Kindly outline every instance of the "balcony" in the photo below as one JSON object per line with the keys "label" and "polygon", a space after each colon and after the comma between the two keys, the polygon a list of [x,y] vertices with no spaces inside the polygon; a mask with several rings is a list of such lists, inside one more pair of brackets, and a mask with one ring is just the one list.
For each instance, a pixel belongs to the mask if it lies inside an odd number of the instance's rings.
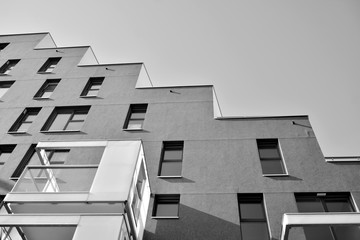
{"label": "balcony", "polygon": [[299,240],[297,239],[306,240],[316,239],[327,240],[333,240],[336,234],[337,239],[358,240],[360,235],[360,213],[354,212],[348,212],[346,213],[297,213],[285,214],[283,215],[281,236],[280,240]]}
{"label": "balcony", "polygon": [[55,215],[51,216],[45,215],[36,215],[32,216],[26,215],[0,215],[0,239],[3,240],[76,240],[103,239],[111,240],[126,239],[131,239],[129,224],[125,215],[113,215],[85,215],[81,216],[75,215]]}
{"label": "balcony", "polygon": [[[129,220],[132,239],[142,239],[150,198],[150,189],[143,150],[141,141],[79,141],[77,142],[39,142],[36,149],[41,165],[29,165],[23,172],[13,188],[6,196],[4,200],[3,214],[0,218],[10,217],[6,214],[13,216],[25,214],[36,216],[43,214],[54,216],[59,214],[81,216],[92,214],[118,214],[126,216]],[[66,151],[73,154],[71,159],[56,165],[51,165],[47,152],[57,150]],[[7,236],[5,227],[2,235]],[[53,231],[63,231],[63,227]],[[95,147],[95,151],[90,150]],[[47,227],[44,231],[48,231]]]}

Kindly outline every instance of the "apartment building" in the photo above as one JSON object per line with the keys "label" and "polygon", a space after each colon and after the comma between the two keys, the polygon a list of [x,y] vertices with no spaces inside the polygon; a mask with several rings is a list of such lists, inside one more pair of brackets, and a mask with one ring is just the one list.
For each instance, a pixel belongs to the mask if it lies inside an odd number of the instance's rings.
{"label": "apartment building", "polygon": [[188,86],[154,87],[143,63],[99,64],[90,46],[57,47],[49,33],[0,35],[0,192],[2,203],[0,218],[1,240],[14,239],[40,240],[57,239],[107,239],[112,240],[135,239],[231,239],[254,240],[260,239],[303,240],[323,239],[350,240],[360,238],[360,217],[359,213],[360,195],[359,157],[324,158],[307,116],[227,117],[221,114],[214,89],[212,85]]}

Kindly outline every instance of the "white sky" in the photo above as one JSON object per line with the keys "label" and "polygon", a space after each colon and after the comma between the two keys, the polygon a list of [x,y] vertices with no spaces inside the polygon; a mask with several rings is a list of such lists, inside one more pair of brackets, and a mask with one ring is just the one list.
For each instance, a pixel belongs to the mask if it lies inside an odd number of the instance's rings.
{"label": "white sky", "polygon": [[79,0],[64,0],[60,1],[48,0],[13,0],[1,2],[0,25],[0,34],[32,32],[50,32],[58,46],[91,45],[101,63],[122,62],[144,62],[155,86],[176,85],[214,84],[224,115],[246,116],[273,115],[309,115],[314,129],[325,156],[337,156],[360,155],[360,1],[356,0],[213,0],[106,0],[99,1]]}

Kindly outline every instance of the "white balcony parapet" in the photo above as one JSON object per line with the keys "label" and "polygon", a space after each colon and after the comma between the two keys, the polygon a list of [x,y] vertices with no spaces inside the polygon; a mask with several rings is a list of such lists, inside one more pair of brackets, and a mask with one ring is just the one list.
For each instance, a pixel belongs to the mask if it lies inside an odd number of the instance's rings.
{"label": "white balcony parapet", "polygon": [[23,235],[29,240],[46,240],[50,239],[55,240],[59,239],[66,240],[80,240],[97,239],[118,240],[120,235],[125,235],[130,236],[129,231],[128,232],[129,226],[124,215],[107,214],[89,215],[18,215],[0,215],[0,233],[1,239],[24,239]]}
{"label": "white balcony parapet", "polygon": [[327,226],[344,225],[360,225],[360,213],[355,212],[345,213],[332,213],[287,213],[283,215],[282,224],[281,236],[280,240],[288,240],[289,232],[290,228],[294,227],[315,226],[319,226],[323,225]]}
{"label": "white balcony parapet", "polygon": [[360,162],[360,156],[340,156],[336,157],[325,157],[325,161],[328,162],[340,163],[345,162]]}

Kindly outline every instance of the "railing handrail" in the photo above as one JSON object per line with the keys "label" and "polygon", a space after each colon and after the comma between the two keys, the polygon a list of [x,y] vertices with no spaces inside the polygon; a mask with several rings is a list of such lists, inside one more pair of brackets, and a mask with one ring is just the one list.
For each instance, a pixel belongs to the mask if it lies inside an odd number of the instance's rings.
{"label": "railing handrail", "polygon": [[100,166],[98,165],[29,165],[28,164],[27,169],[32,169],[53,168],[97,168]]}

